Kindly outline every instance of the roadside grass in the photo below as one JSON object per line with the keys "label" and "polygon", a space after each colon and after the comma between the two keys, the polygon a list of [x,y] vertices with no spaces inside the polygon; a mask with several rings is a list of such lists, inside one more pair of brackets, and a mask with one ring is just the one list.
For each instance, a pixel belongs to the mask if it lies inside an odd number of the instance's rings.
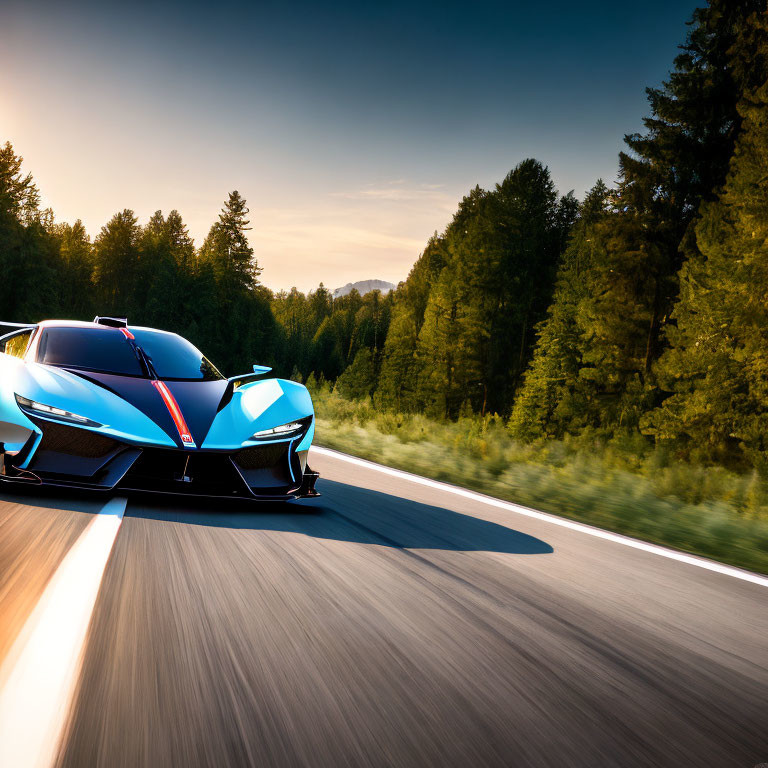
{"label": "roadside grass", "polygon": [[472,417],[453,422],[434,421],[418,414],[379,412],[370,401],[348,401],[325,385],[311,386],[317,417],[317,444],[390,466],[464,487],[617,532],[759,572],[768,573],[768,489],[757,473],[740,475],[720,467],[704,467],[672,461],[663,449],[652,449],[640,435],[605,442],[599,440],[547,441],[529,445],[515,442],[499,417]]}

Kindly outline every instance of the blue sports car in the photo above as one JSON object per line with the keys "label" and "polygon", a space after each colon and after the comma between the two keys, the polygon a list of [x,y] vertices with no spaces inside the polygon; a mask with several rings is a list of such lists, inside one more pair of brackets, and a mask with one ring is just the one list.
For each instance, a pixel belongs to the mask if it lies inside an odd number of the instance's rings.
{"label": "blue sports car", "polygon": [[32,325],[0,323],[0,482],[38,484],[105,490],[116,488],[207,496],[285,500],[318,495],[314,488],[318,475],[307,467],[307,457],[314,433],[314,410],[307,388],[293,381],[263,377],[272,369],[254,364],[253,372],[227,379],[191,343],[174,333],[129,325],[124,318],[96,317],[93,322],[47,321]]}

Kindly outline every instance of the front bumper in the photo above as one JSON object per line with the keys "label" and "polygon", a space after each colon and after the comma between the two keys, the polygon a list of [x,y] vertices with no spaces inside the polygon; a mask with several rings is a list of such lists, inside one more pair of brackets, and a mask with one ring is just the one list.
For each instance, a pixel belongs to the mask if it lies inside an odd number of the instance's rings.
{"label": "front bumper", "polygon": [[[4,464],[0,466],[0,480],[97,490],[121,489],[224,498],[293,499],[319,496],[314,487],[318,474],[306,467],[306,453],[295,451],[300,439],[275,442],[228,451],[215,451],[144,447],[125,443],[91,431],[54,422],[34,420],[43,433],[38,445],[34,436],[16,456],[6,455]],[[25,469],[18,469],[28,460]]]}

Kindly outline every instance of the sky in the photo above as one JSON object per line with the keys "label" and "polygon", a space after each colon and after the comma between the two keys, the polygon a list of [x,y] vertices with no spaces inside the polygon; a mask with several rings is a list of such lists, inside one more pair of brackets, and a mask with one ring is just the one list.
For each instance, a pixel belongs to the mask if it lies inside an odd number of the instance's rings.
{"label": "sky", "polygon": [[523,159],[534,156],[548,166],[560,191],[582,195],[599,178],[615,182],[623,135],[640,130],[647,111],[645,87],[660,84],[669,72],[696,3],[679,0],[645,0],[641,2],[400,2],[157,2],[109,3],[0,0],[0,142],[10,141],[41,189],[43,202],[62,221],[82,220],[92,237],[119,209],[132,208],[144,223],[154,211],[178,209],[199,245],[231,190],[238,189],[249,202],[252,230],[249,234],[266,285],[273,289],[331,287],[362,279],[404,280],[432,232],[444,230],[463,195],[476,185],[489,189]]}

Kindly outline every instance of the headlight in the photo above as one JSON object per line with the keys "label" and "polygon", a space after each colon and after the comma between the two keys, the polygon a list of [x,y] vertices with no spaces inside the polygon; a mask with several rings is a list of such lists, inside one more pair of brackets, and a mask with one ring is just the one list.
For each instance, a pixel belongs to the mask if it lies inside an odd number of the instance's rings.
{"label": "headlight", "polygon": [[32,414],[72,423],[84,426],[95,427],[100,427],[104,425],[87,418],[71,412],[55,407],[46,405],[32,400],[19,395],[15,394],[16,401],[20,408],[24,411]]}
{"label": "headlight", "polygon": [[259,431],[254,434],[251,439],[256,440],[266,440],[292,437],[301,433],[305,425],[301,422],[291,422],[273,428]]}

